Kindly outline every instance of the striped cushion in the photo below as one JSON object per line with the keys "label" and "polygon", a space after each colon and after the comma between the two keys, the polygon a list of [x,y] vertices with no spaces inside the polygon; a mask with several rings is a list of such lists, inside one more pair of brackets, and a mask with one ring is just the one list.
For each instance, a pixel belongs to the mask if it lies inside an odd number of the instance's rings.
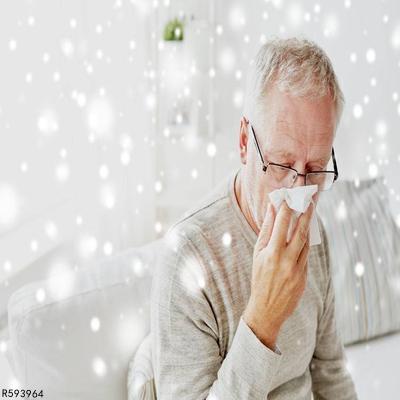
{"label": "striped cushion", "polygon": [[327,232],[336,297],[336,312],[338,328],[341,333],[344,345],[364,340],[400,329],[400,230],[393,219],[389,206],[388,191],[382,176],[374,179],[362,180],[357,183],[353,181],[337,181],[330,191],[321,193],[317,209]]}

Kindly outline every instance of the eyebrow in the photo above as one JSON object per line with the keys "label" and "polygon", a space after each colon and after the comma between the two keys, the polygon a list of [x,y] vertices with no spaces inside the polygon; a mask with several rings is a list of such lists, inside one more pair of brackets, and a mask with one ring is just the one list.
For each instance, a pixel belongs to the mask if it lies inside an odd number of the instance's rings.
{"label": "eyebrow", "polygon": [[[293,154],[284,150],[279,150],[269,154],[273,156],[271,157],[279,156],[290,159],[295,159],[296,156]],[[329,159],[323,157],[323,158],[318,159],[316,160],[310,161],[310,163],[319,162],[325,162],[328,160],[329,162]]]}

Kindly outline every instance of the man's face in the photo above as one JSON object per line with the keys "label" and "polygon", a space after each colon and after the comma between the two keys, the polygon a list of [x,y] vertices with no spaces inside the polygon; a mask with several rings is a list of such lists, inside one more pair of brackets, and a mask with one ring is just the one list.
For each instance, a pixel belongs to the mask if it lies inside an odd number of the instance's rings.
{"label": "man's face", "polygon": [[[334,103],[329,94],[319,99],[311,100],[293,96],[287,93],[283,93],[273,86],[268,92],[258,114],[257,120],[250,122],[254,128],[260,149],[265,163],[272,162],[295,168],[299,173],[309,172],[315,170],[325,170],[330,159],[336,121],[335,108]],[[250,125],[242,118],[240,136],[241,158],[243,165],[243,179],[244,193],[256,224],[261,227],[269,200],[268,193],[277,188],[272,186],[262,168],[262,163],[256,147]],[[305,185],[304,178],[299,176],[292,187]],[[317,201],[319,195],[314,195],[314,200]]]}

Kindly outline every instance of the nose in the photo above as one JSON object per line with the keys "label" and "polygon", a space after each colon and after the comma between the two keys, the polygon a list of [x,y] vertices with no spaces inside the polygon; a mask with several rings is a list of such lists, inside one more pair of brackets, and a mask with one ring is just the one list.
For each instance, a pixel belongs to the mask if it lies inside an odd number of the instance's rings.
{"label": "nose", "polygon": [[305,176],[297,175],[297,177],[292,187],[305,186]]}

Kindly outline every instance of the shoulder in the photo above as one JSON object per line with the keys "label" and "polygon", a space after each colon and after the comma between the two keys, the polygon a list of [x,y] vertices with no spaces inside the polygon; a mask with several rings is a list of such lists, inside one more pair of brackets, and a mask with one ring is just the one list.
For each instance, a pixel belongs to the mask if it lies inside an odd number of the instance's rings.
{"label": "shoulder", "polygon": [[209,263],[210,255],[218,246],[225,226],[225,220],[230,218],[229,199],[224,195],[219,197],[214,197],[212,201],[203,203],[199,206],[188,211],[169,228],[163,238],[154,279],[154,285],[158,285],[160,290],[171,292],[172,291],[189,290],[193,293],[197,293],[203,288],[207,286],[212,274]]}
{"label": "shoulder", "polygon": [[199,201],[175,221],[166,233],[165,237],[168,243],[176,243],[174,246],[179,254],[188,248],[203,254],[212,247],[217,246],[224,232],[232,223],[234,211],[233,211],[226,179],[208,195]]}

